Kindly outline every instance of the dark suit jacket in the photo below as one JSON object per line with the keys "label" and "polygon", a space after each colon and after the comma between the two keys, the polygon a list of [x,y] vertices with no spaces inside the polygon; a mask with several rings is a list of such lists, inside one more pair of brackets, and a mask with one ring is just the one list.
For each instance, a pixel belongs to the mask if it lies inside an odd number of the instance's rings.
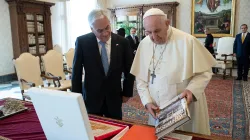
{"label": "dark suit jacket", "polygon": [[249,57],[250,51],[250,33],[247,33],[246,37],[245,35],[245,39],[243,43],[242,42],[242,33],[238,34],[237,33],[234,43],[233,52],[236,53],[236,57]]}
{"label": "dark suit jacket", "polygon": [[214,54],[214,49],[212,45],[213,45],[214,38],[213,37],[211,34],[207,34],[205,41],[205,46],[210,53],[213,54]]}
{"label": "dark suit jacket", "polygon": [[135,36],[136,44],[134,41],[131,35],[130,35],[126,37],[129,41],[129,43],[131,47],[133,52],[137,50],[139,44],[139,40],[137,36]]}
{"label": "dark suit jacket", "polygon": [[[97,41],[96,36],[92,33],[88,34],[84,35],[77,38],[76,43],[75,54],[73,63],[72,80],[72,92],[82,93],[86,106],[88,113],[96,113],[100,112],[102,106],[105,99],[105,101],[107,106],[110,112],[114,110],[120,109],[122,104],[122,96],[131,97],[133,93],[134,77],[130,74],[130,70],[132,63],[132,54],[129,45],[128,41],[124,38],[112,33],[111,36],[111,51],[109,71],[106,77],[102,63]],[[82,88],[82,72],[84,66],[85,72],[85,77],[84,82]],[[121,85],[121,75],[123,71],[124,73],[123,91]]]}

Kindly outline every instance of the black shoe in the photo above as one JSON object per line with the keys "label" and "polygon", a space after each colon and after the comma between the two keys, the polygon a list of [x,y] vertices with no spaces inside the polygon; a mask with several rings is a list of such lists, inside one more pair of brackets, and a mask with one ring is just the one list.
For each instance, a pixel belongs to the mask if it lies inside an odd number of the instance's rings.
{"label": "black shoe", "polygon": [[248,78],[243,78],[243,81],[248,81]]}
{"label": "black shoe", "polygon": [[243,79],[238,77],[234,80],[241,80]]}

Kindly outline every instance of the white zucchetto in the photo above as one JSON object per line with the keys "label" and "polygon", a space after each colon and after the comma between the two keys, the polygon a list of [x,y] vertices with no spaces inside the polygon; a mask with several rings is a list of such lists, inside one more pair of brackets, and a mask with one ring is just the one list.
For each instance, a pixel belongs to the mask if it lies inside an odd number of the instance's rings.
{"label": "white zucchetto", "polygon": [[144,19],[149,16],[153,16],[158,15],[163,16],[167,16],[167,14],[166,14],[161,10],[157,8],[152,8],[148,10],[147,10],[144,15],[143,18]]}

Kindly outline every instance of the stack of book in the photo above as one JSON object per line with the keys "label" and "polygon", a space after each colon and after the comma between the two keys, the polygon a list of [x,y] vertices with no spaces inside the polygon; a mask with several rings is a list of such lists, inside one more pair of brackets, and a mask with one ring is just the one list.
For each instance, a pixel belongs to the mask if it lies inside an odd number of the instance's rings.
{"label": "stack of book", "polygon": [[27,22],[27,28],[28,32],[35,32],[35,27],[34,22]]}
{"label": "stack of book", "polygon": [[43,23],[37,22],[37,31],[40,32],[44,32],[43,27],[45,25],[41,24]]}
{"label": "stack of book", "polygon": [[29,20],[34,20],[34,16],[31,14],[26,14],[26,19]]}

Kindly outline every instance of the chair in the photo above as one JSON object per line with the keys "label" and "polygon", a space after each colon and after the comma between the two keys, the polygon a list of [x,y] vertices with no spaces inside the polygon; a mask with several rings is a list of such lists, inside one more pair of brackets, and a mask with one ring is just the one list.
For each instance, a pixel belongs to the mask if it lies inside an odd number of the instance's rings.
{"label": "chair", "polygon": [[73,60],[74,56],[75,49],[74,48],[70,48],[68,52],[64,54],[66,61],[67,65],[67,69],[70,71],[72,71]]}
{"label": "chair", "polygon": [[[54,50],[59,53],[63,55],[62,47],[59,45],[57,44],[53,46],[53,50]],[[64,60],[63,63],[64,68],[67,68],[66,63]]]}
{"label": "chair", "polygon": [[58,87],[63,88],[61,89],[66,90],[70,88],[71,88],[71,80],[66,80],[66,76],[64,72],[66,72],[71,73],[71,72],[63,68],[63,55],[58,52],[54,50],[50,50],[43,56],[41,56],[45,70],[45,74],[48,76],[53,76],[62,78],[61,79],[61,80],[56,82],[58,82]]}
{"label": "chair", "polygon": [[219,38],[218,42],[217,51],[215,55],[216,57],[217,62],[216,66],[213,67],[218,68],[219,68],[223,69],[223,79],[227,78],[226,77],[226,70],[229,69],[230,69],[230,76],[232,76],[232,71],[234,63],[235,57],[233,57],[233,46],[235,38],[231,37],[221,37],[223,38]]}
{"label": "chair", "polygon": [[57,51],[57,52],[62,54],[62,49],[60,45],[57,44],[53,46],[53,50]]}
{"label": "chair", "polygon": [[41,74],[40,64],[40,60],[38,56],[34,56],[29,53],[22,53],[17,59],[13,59],[13,61],[16,71],[19,83],[19,84],[23,98],[23,101],[25,98],[29,98],[25,95],[24,94],[24,90],[26,90],[30,88],[31,87],[36,87],[34,86],[41,87],[39,86],[46,88],[58,90],[58,89],[54,81],[54,87],[50,87],[48,84],[49,87],[44,87],[44,85],[42,77],[48,79],[55,80],[59,80],[59,77],[55,77],[47,76]]}
{"label": "chair", "polygon": [[[71,72],[72,72],[73,64],[73,62],[75,50],[74,48],[70,48],[68,52],[64,54],[66,61],[67,65],[67,69]],[[83,69],[82,80],[84,80],[84,67]]]}

